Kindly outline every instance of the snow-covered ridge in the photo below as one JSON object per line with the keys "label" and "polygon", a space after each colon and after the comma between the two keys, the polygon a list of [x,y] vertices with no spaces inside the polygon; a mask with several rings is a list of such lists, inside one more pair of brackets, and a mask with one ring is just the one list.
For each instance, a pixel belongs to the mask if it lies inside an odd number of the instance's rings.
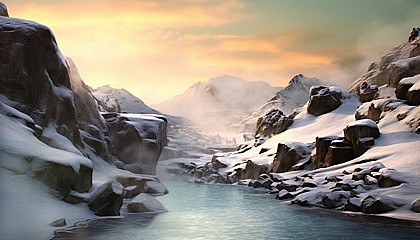
{"label": "snow-covered ridge", "polygon": [[130,92],[123,88],[119,89],[112,88],[110,85],[104,85],[93,90],[92,93],[99,101],[105,105],[110,107],[110,108],[114,107],[118,104],[120,107],[120,112],[127,113],[152,114],[159,114],[158,111],[148,106],[139,98],[131,94]]}
{"label": "snow-covered ridge", "polygon": [[278,109],[282,111],[286,116],[292,113],[294,109],[302,107],[309,99],[309,91],[312,86],[320,85],[324,84],[320,79],[307,77],[301,74],[298,74],[292,78],[287,86],[283,89],[279,90],[271,100],[265,103],[255,111],[249,114],[244,116],[240,124],[246,132],[254,129],[258,118],[262,116],[266,112],[273,109]]}
{"label": "snow-covered ridge", "polygon": [[165,113],[187,117],[197,122],[211,127],[215,125],[227,122],[237,121],[243,115],[256,109],[270,99],[276,93],[278,89],[271,86],[268,83],[260,81],[247,81],[241,78],[227,75],[217,77],[213,78],[206,82],[199,82],[193,85],[182,94],[168,100],[154,107]]}

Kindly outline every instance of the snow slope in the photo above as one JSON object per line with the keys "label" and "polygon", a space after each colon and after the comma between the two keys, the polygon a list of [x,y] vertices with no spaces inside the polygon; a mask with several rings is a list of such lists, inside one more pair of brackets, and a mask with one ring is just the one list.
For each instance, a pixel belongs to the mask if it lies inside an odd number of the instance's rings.
{"label": "snow slope", "polygon": [[[407,106],[402,103],[401,107],[383,113],[378,125],[381,134],[379,138],[375,140],[375,144],[363,155],[351,161],[325,168],[289,172],[276,174],[277,178],[292,179],[298,177],[311,175],[311,181],[317,185],[316,190],[309,191],[297,196],[294,200],[305,201],[314,205],[319,204],[320,198],[331,191],[333,185],[323,183],[328,176],[342,175],[343,171],[352,172],[357,168],[365,169],[376,165],[385,166],[379,171],[388,174],[393,174],[395,178],[406,182],[398,186],[384,188],[378,187],[367,190],[362,189],[358,199],[363,199],[369,195],[382,199],[388,202],[403,206],[396,210],[378,215],[402,219],[407,219],[420,221],[420,215],[409,210],[412,202],[420,198],[420,134],[416,134],[404,121],[399,121],[397,116],[409,113],[416,114],[418,107]],[[273,160],[279,143],[284,143],[296,147],[313,144],[317,136],[343,136],[343,128],[354,123],[354,113],[361,104],[356,95],[349,95],[338,109],[326,114],[316,117],[307,113],[306,108],[294,118],[294,122],[287,131],[274,136],[261,144],[243,153],[233,153],[218,157],[219,161],[227,165],[226,168],[219,169],[219,173],[226,174],[239,167],[244,167],[247,161],[250,160],[257,164],[270,164]],[[262,153],[262,149],[269,150]]]}
{"label": "snow slope", "polygon": [[117,89],[113,88],[109,85],[105,85],[100,87],[93,90],[92,92],[93,96],[103,103],[107,103],[110,105],[116,104],[115,101],[117,102],[121,108],[121,112],[126,113],[152,114],[160,114],[158,111],[148,106],[139,98],[133,95],[125,89]]}
{"label": "snow slope", "polygon": [[244,118],[239,125],[245,126],[245,130],[249,130],[253,131],[255,127],[257,120],[268,111],[272,109],[278,109],[282,111],[286,116],[292,113],[294,109],[302,107],[309,99],[309,91],[312,86],[317,85],[322,85],[323,83],[319,79],[307,77],[301,74],[298,74],[290,80],[287,87],[277,92],[275,96],[271,100],[267,102],[255,111],[248,115],[244,116]]}

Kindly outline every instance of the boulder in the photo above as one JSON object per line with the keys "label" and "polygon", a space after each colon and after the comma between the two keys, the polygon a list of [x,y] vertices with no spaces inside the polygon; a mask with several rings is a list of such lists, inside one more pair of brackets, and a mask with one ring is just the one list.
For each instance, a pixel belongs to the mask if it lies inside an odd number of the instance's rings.
{"label": "boulder", "polygon": [[154,116],[137,114],[130,114],[128,119],[126,116],[116,115],[116,117],[112,117],[106,118],[107,123],[111,140],[118,159],[125,163],[127,169],[135,173],[150,174],[155,174],[157,162],[160,154],[167,141],[166,134],[166,128],[167,122],[158,116]]}
{"label": "boulder", "polygon": [[333,87],[319,86],[313,86],[310,90],[310,94],[309,101],[307,109],[308,113],[317,116],[330,112],[336,109],[341,105],[342,97],[342,93]]}
{"label": "boulder", "polygon": [[416,199],[418,200],[415,200],[412,204],[410,208],[411,211],[418,213],[420,213],[420,199]]}
{"label": "boulder", "polygon": [[276,199],[282,200],[291,199],[294,197],[290,192],[284,189],[280,191],[279,191],[276,197]]}
{"label": "boulder", "polygon": [[235,169],[236,174],[238,178],[238,180],[249,179],[254,179],[258,178],[261,174],[266,173],[267,173],[267,168],[269,167],[265,164],[256,164],[250,160],[248,160],[246,164],[245,168],[239,168]]}
{"label": "boulder", "polygon": [[356,198],[349,198],[345,204],[343,210],[345,211],[360,212],[361,210],[361,203],[360,199]]}
{"label": "boulder", "polygon": [[50,226],[57,227],[62,227],[67,225],[65,218],[61,218],[61,219],[56,220],[51,223],[50,222]]}
{"label": "boulder", "polygon": [[365,119],[361,120],[358,120],[347,125],[344,131],[344,135],[346,140],[352,143],[354,151],[354,157],[361,156],[370,146],[373,142],[365,141],[367,137],[374,138],[378,138],[380,135],[379,129],[375,122],[369,119]]}
{"label": "boulder", "polygon": [[420,82],[420,74],[417,75],[412,77],[408,77],[404,78],[400,81],[398,83],[396,87],[396,97],[399,99],[403,100],[407,100],[408,98],[409,91],[412,87],[414,91],[413,85],[414,86],[416,83]]}
{"label": "boulder", "polygon": [[124,197],[127,198],[131,198],[141,193],[156,194],[161,195],[166,194],[169,192],[166,187],[166,186],[159,182],[156,178],[152,177],[143,177],[133,176],[131,177],[121,176],[116,179],[116,181],[117,181],[123,186],[125,190],[125,194]]}
{"label": "boulder", "polygon": [[343,205],[344,204],[342,200],[347,198],[349,197],[349,193],[345,191],[335,191],[327,194],[322,198],[321,202],[326,208],[331,209],[336,208]]}
{"label": "boulder", "polygon": [[337,136],[328,136],[326,137],[316,137],[315,145],[316,151],[315,157],[314,160],[314,164],[316,168],[319,168],[323,166],[325,156],[327,155],[329,147],[330,146],[332,141],[335,140],[339,139],[339,137]]}
{"label": "boulder", "polygon": [[333,140],[330,145],[328,149],[328,151],[323,161],[321,167],[327,167],[343,163],[350,160],[354,158],[354,150],[352,146],[348,141],[344,140]]}
{"label": "boulder", "polygon": [[381,174],[378,180],[378,186],[381,187],[392,187],[397,186],[403,183],[405,183],[405,181],[403,181],[396,170],[389,169],[385,169]]}
{"label": "boulder", "polygon": [[418,74],[420,74],[420,56],[415,56],[417,57],[413,57],[396,61],[390,64],[385,71],[385,77],[387,78],[387,82],[388,86],[394,87],[398,87],[397,86],[401,79],[414,76]]}
{"label": "boulder", "polygon": [[264,137],[270,137],[274,135],[278,134],[286,130],[293,122],[293,118],[284,115],[284,114],[281,110],[277,109],[271,109],[265,113],[265,115],[259,118],[256,125],[255,134]]}
{"label": "boulder", "polygon": [[361,206],[361,210],[363,213],[372,214],[378,214],[383,213],[394,210],[396,209],[389,204],[388,204],[369,195],[369,196],[363,199]]}
{"label": "boulder", "polygon": [[299,160],[303,158],[305,154],[307,154],[304,149],[306,148],[306,146],[294,145],[289,146],[285,144],[281,143],[278,144],[278,145],[276,154],[272,163],[269,165],[268,170],[269,173],[274,172],[279,173],[289,171],[294,165],[298,163]]}
{"label": "boulder", "polygon": [[128,202],[127,208],[128,212],[134,213],[151,212],[159,213],[160,212],[166,212],[167,210],[160,201],[159,201],[155,198],[145,193],[143,193],[135,197],[129,204]]}
{"label": "boulder", "polygon": [[408,105],[412,105],[416,106],[420,105],[420,74],[417,75],[413,77],[407,78],[402,79],[398,85],[399,86],[401,85],[409,89],[403,89],[406,90],[406,97]]}
{"label": "boulder", "polygon": [[90,199],[88,203],[89,208],[98,216],[115,216],[120,215],[120,209],[122,205],[124,196],[124,187],[120,183],[115,180],[107,182],[98,188],[95,192]]}
{"label": "boulder", "polygon": [[379,89],[377,85],[372,85],[368,82],[364,82],[360,85],[359,92],[359,100],[362,102],[368,102],[373,100],[377,94]]}

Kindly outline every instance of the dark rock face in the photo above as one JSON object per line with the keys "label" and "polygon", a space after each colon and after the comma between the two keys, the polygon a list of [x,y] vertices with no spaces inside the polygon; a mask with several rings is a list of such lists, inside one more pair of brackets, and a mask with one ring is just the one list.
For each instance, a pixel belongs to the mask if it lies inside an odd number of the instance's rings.
{"label": "dark rock face", "polygon": [[407,95],[408,91],[413,85],[413,83],[407,83],[399,82],[397,86],[396,87],[396,92],[395,90],[396,96],[397,98],[403,100],[407,100]]}
{"label": "dark rock face", "polygon": [[32,22],[19,19],[0,17],[0,82],[2,86],[0,93],[4,94],[14,101],[20,102],[23,105],[18,110],[27,114],[33,118],[38,125],[45,127],[52,123],[58,126],[58,132],[72,141],[75,145],[81,145],[81,141],[78,128],[77,129],[76,113],[67,68],[66,61],[60,53],[57,46],[54,36],[50,29],[42,25]]}
{"label": "dark rock face", "polygon": [[[167,141],[166,134],[166,119],[164,120],[156,116],[142,115],[136,115],[131,119],[115,114],[115,117],[107,115],[106,119],[112,144],[119,160],[123,162],[128,170],[137,173],[152,174],[156,174],[156,165],[162,150]],[[147,116],[143,118],[142,116]]]}
{"label": "dark rock face", "polygon": [[115,216],[120,215],[120,209],[122,205],[124,196],[124,189],[122,185],[117,181],[113,180],[106,183],[101,186],[94,194],[88,204],[89,208],[98,216]]}
{"label": "dark rock face", "polygon": [[317,116],[330,112],[338,108],[341,104],[342,96],[341,92],[331,90],[329,87],[323,86],[315,86],[311,88],[310,93],[309,103],[307,109],[310,114]]}
{"label": "dark rock face", "polygon": [[9,17],[8,11],[6,5],[4,3],[0,2],[0,16],[7,17]]}
{"label": "dark rock face", "polygon": [[87,145],[93,148],[98,156],[109,162],[115,162],[116,158],[111,141],[108,135],[108,129],[105,120],[98,111],[98,106],[92,95],[89,87],[85,85],[72,59],[67,58],[68,67],[72,89],[74,96],[74,104],[76,108],[77,119],[79,128],[81,131],[82,142]]}
{"label": "dark rock face", "polygon": [[357,157],[362,155],[373,143],[365,140],[371,140],[371,138],[377,138],[381,135],[377,126],[372,120],[368,119],[363,120],[359,120],[353,123],[348,125],[344,130],[344,135],[347,141],[351,142],[353,146],[354,150],[354,156]]}
{"label": "dark rock face", "polygon": [[72,167],[52,162],[42,160],[38,159],[32,159],[33,167],[32,171],[35,178],[38,179],[50,187],[58,191],[63,197],[67,196],[72,189],[78,192],[87,192],[91,188],[92,184],[92,168],[81,164],[80,167],[79,172],[76,172]]}
{"label": "dark rock face", "polygon": [[303,156],[294,149],[290,147],[285,144],[279,143],[278,145],[276,154],[273,161],[269,166],[268,168],[268,172],[275,172],[279,173],[289,171],[294,165],[298,163],[298,162]]}
{"label": "dark rock face", "polygon": [[395,208],[371,196],[368,196],[362,201],[361,210],[363,213],[372,214],[377,214],[386,212],[390,211],[395,210]]}
{"label": "dark rock face", "polygon": [[345,162],[354,158],[353,149],[352,145],[347,141],[341,137],[335,136],[329,136],[325,137],[316,137],[316,154],[314,160],[315,168],[327,167],[341,163]]}
{"label": "dark rock face", "polygon": [[249,179],[255,179],[259,177],[262,174],[267,172],[267,165],[260,165],[256,164],[250,160],[248,160],[244,169],[239,168],[235,170],[238,180]]}
{"label": "dark rock face", "polygon": [[351,144],[344,140],[340,140],[342,141],[333,141],[330,146],[329,145],[328,151],[323,161],[323,163],[322,167],[327,167],[335,165],[346,162],[354,158],[354,150]]}
{"label": "dark rock face", "polygon": [[278,134],[284,131],[293,123],[293,119],[284,115],[283,112],[277,109],[272,109],[269,111],[263,116],[258,119],[255,131],[255,134],[264,137],[270,137],[274,135]]}
{"label": "dark rock face", "polygon": [[371,84],[367,82],[363,82],[360,87],[359,90],[359,99],[361,102],[365,102],[372,101],[378,92],[378,86],[374,85],[371,85]]}

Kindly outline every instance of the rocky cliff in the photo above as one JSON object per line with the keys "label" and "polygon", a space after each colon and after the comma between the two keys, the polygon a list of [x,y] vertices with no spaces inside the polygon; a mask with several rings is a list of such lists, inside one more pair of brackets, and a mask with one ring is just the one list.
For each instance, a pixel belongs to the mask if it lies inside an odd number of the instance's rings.
{"label": "rocky cliff", "polygon": [[[20,200],[27,206],[32,206],[33,212],[44,211],[39,206],[39,202],[48,201],[53,206],[61,206],[61,213],[69,213],[75,208],[57,203],[57,199],[72,203],[85,202],[96,215],[118,215],[127,187],[133,188],[136,183],[125,186],[127,177],[136,178],[142,183],[131,197],[143,192],[152,191],[146,187],[148,181],[160,184],[155,176],[137,175],[133,173],[155,174],[158,157],[167,141],[166,136],[167,121],[165,117],[158,115],[129,115],[123,116],[115,114],[114,119],[104,118],[98,110],[98,103],[80,76],[74,62],[61,54],[52,31],[46,26],[30,21],[7,17],[7,12],[2,4],[0,20],[0,102],[0,172],[2,180],[9,182],[1,191],[2,200],[11,215],[2,212],[0,217],[9,219],[23,215],[15,204],[17,199],[22,199],[17,191],[21,188],[38,188],[42,194],[33,197],[32,201]],[[28,223],[28,228],[33,225],[32,215],[23,221]],[[53,220],[52,213],[43,219]],[[4,230],[7,237],[10,230]],[[133,168],[133,163],[141,167]],[[101,186],[105,180],[111,181]],[[152,193],[165,193],[157,190]]]}

